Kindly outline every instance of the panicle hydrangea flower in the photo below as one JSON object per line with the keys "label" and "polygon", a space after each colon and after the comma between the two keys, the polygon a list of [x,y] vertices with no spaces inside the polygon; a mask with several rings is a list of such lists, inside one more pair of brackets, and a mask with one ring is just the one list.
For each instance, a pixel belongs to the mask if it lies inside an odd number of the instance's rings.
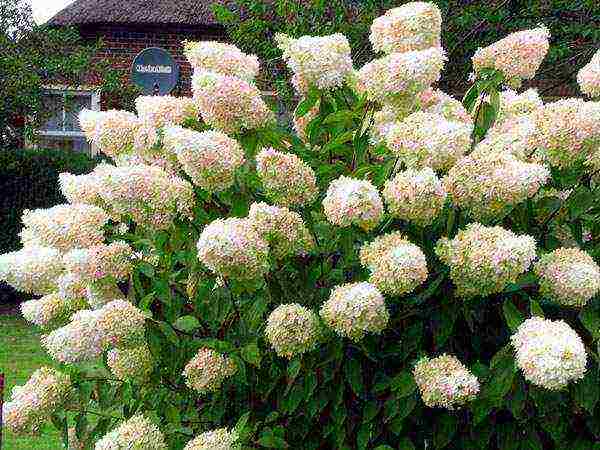
{"label": "panicle hydrangea flower", "polygon": [[121,424],[115,429],[107,434],[95,444],[95,450],[167,450],[168,448],[163,434],[153,422],[141,415],[136,415]]}
{"label": "panicle hydrangea flower", "polygon": [[355,224],[365,230],[369,230],[376,226],[381,220],[383,213],[383,203],[377,189],[370,181],[351,178],[345,176],[341,176],[329,185],[326,195],[323,201],[323,207],[325,215],[328,221],[333,224],[342,227],[347,227]]}
{"label": "panicle hydrangea flower", "polygon": [[281,152],[269,147],[261,150],[256,157],[258,174],[261,180],[267,197],[276,204],[291,207],[305,206],[313,202],[318,194],[315,172],[295,154]]}
{"label": "panicle hydrangea flower", "polygon": [[424,112],[441,115],[447,120],[453,122],[462,122],[470,124],[472,123],[472,118],[460,101],[438,89],[429,88],[421,92],[417,96],[420,107]]}
{"label": "panicle hydrangea flower", "polygon": [[413,96],[429,87],[438,80],[446,59],[445,53],[441,47],[434,47],[424,50],[419,50],[401,53],[394,53],[368,63],[357,72],[356,89],[361,93],[366,93],[369,100],[384,103],[399,98]]}
{"label": "panicle hydrangea flower", "polygon": [[279,356],[291,359],[297,355],[305,353],[312,350],[316,345],[319,339],[320,333],[320,326],[318,317],[314,312],[298,304],[285,304],[277,307],[268,317],[265,332],[266,339]]}
{"label": "panicle hydrangea flower", "polygon": [[218,219],[205,226],[197,243],[198,257],[201,262],[214,273],[223,277],[244,280],[248,280],[258,278],[267,272],[269,268],[268,255],[268,244],[261,236],[256,229],[248,219],[234,218]]}
{"label": "panicle hydrangea flower", "polygon": [[0,255],[0,279],[19,291],[39,295],[47,294],[52,292],[56,289],[58,277],[62,275],[64,267],[61,254],[56,248],[42,247],[26,247],[18,251]]}
{"label": "panicle hydrangea flower", "polygon": [[304,255],[314,247],[314,240],[299,214],[284,207],[271,206],[263,202],[251,204],[248,217],[252,226],[253,226],[263,239],[269,243],[271,247],[271,252],[276,258],[280,259],[290,255]]}
{"label": "panicle hydrangea flower", "polygon": [[73,313],[86,308],[87,304],[84,298],[70,299],[66,299],[55,293],[45,295],[41,298],[24,302],[20,304],[21,313],[27,321],[43,328],[49,328],[66,323]]}
{"label": "panicle hydrangea flower", "polygon": [[237,47],[230,44],[213,41],[184,41],[184,54],[192,67],[196,69],[212,71],[223,75],[234,76],[242,79],[248,82],[252,82],[258,74],[260,69],[260,64],[257,56],[246,54]]}
{"label": "panicle hydrangea flower", "polygon": [[548,50],[550,34],[546,27],[541,26],[537,28],[513,33],[487,47],[478,49],[473,56],[472,61],[475,73],[479,74],[483,69],[494,69],[502,72],[506,80],[511,84],[518,85],[520,81],[533,78]]}
{"label": "panicle hydrangea flower", "polygon": [[165,130],[164,139],[164,146],[166,150],[175,154],[184,171],[191,178],[193,183],[205,190],[211,192],[217,192],[227,189],[233,185],[236,172],[245,162],[244,151],[237,141],[218,131],[210,131],[198,132],[178,127],[172,127]]}
{"label": "panicle hydrangea flower", "polygon": [[[150,129],[159,128],[170,125],[181,125],[188,119],[194,119],[198,118],[198,112],[196,104],[192,98],[184,97],[177,97],[165,95],[161,96],[157,95],[155,96],[140,96],[135,100],[135,104],[138,116],[145,124],[150,125]],[[143,146],[147,147],[152,145],[145,144]],[[143,145],[138,143],[138,147]]]}
{"label": "panicle hydrangea flower", "polygon": [[94,205],[100,205],[100,197],[99,192],[101,188],[98,177],[94,176],[94,172],[89,174],[79,175],[75,175],[68,173],[61,173],[59,176],[59,184],[62,195],[66,198],[69,203],[73,204],[82,203]]}
{"label": "panicle hydrangea flower", "polygon": [[261,94],[257,87],[239,78],[204,70],[196,70],[193,75],[192,84],[194,98],[197,103],[201,115],[204,121],[211,126],[227,133],[234,133],[244,130],[249,130],[266,127],[274,122],[275,116],[261,97]]}
{"label": "panicle hydrangea flower", "polygon": [[517,116],[528,115],[535,111],[539,108],[543,106],[543,102],[536,89],[531,88],[519,94],[515,90],[508,89],[500,93],[500,105],[496,122],[499,124]]}
{"label": "panicle hydrangea flower", "polygon": [[600,143],[600,103],[588,102],[575,98],[568,98],[549,103],[535,111],[532,115],[536,128],[536,132],[534,138],[535,144],[539,151],[538,157],[549,162],[553,166],[561,168],[567,168],[590,157]]}
{"label": "panicle hydrangea flower", "polygon": [[534,270],[539,279],[541,294],[564,306],[577,307],[582,307],[600,291],[600,268],[593,258],[585,252],[577,248],[559,248],[550,253],[543,255],[534,266]]}
{"label": "panicle hydrangea flower", "polygon": [[526,380],[533,384],[551,390],[559,390],[563,388],[570,382],[583,378],[586,370],[587,356],[584,344],[576,332],[564,320],[554,321],[538,317],[532,317],[521,324],[515,333],[511,338],[511,342],[516,352],[516,362]]}
{"label": "panicle hydrangea flower", "polygon": [[507,152],[499,152],[477,157],[467,156],[458,161],[450,170],[444,180],[444,184],[452,199],[453,204],[465,209],[475,220],[488,221],[501,217],[507,213],[510,207],[534,196],[550,177],[550,171],[544,165],[524,162]]}
{"label": "panicle hydrangea flower", "polygon": [[372,125],[369,130],[370,139],[370,143],[375,146],[385,144],[387,135],[396,124],[398,122],[404,119],[410,112],[411,107],[407,113],[405,107],[397,107],[396,104],[390,103],[388,104],[384,104],[380,110],[374,113]]}
{"label": "panicle hydrangea flower", "polygon": [[234,361],[229,357],[208,348],[202,348],[197,353],[188,363],[185,367],[183,373],[186,385],[190,388],[202,394],[217,391],[221,386],[225,379],[233,375],[237,372],[237,367]]}
{"label": "panicle hydrangea flower", "polygon": [[90,282],[107,277],[111,277],[117,280],[125,280],[131,272],[132,268],[131,260],[133,252],[130,246],[125,241],[116,241],[109,244],[102,244],[83,249],[74,249],[65,254],[63,258],[64,264],[68,272],[79,278]]}
{"label": "panicle hydrangea flower", "polygon": [[368,333],[381,334],[386,327],[389,320],[389,316],[383,295],[373,284],[365,282],[343,284],[334,288],[329,298],[321,307],[320,314],[325,323],[339,335],[358,342]]}
{"label": "panicle hydrangea flower", "polygon": [[360,260],[362,265],[370,270],[369,281],[383,293],[393,295],[403,295],[411,292],[426,280],[428,275],[427,262],[424,254],[420,248],[409,241],[399,232],[392,232],[378,237],[363,246],[360,251]]}
{"label": "panicle hydrangea flower", "polygon": [[429,407],[440,407],[452,410],[465,404],[475,399],[480,389],[479,380],[455,356],[444,354],[435,358],[423,357],[416,364],[413,371],[414,378],[424,403]]}
{"label": "panicle hydrangea flower", "polygon": [[577,77],[577,81],[582,92],[590,97],[595,98],[600,97],[600,48],[593,56],[588,64],[583,67],[578,73]]}
{"label": "panicle hydrangea flower", "polygon": [[13,433],[20,434],[37,432],[42,424],[48,420],[50,416],[69,401],[73,392],[71,381],[68,375],[59,372],[52,368],[42,367],[34,372],[28,381],[23,385],[14,387],[8,402],[3,405],[3,411],[4,425]]}
{"label": "panicle hydrangea flower", "polygon": [[405,52],[415,50],[422,50],[432,47],[440,47],[442,18],[440,10],[434,3],[417,1],[408,3],[396,8],[388,10],[384,14],[373,21],[369,38],[375,52],[391,53],[396,52]]}
{"label": "panicle hydrangea flower", "polygon": [[307,93],[311,87],[322,89],[330,89],[342,86],[353,69],[350,46],[345,36],[339,33],[326,36],[305,36],[295,39],[283,34],[276,34],[275,39],[279,47],[283,52],[283,58],[294,73],[292,83],[299,93]]}
{"label": "panicle hydrangea flower", "polygon": [[106,278],[90,282],[85,291],[85,297],[90,308],[95,309],[99,309],[114,300],[123,298],[124,296],[120,289],[114,281]]}
{"label": "panicle hydrangea flower", "polygon": [[464,298],[483,297],[502,291],[508,284],[515,282],[520,275],[528,270],[531,264],[536,257],[536,242],[531,236],[523,235],[519,236],[510,231],[497,226],[487,227],[477,223],[471,223],[451,240],[444,238],[440,239],[436,246],[436,253],[443,262],[450,266],[450,275],[456,287],[457,295]]}
{"label": "panicle hydrangea flower", "polygon": [[145,381],[150,375],[154,368],[154,360],[147,345],[140,346],[129,349],[112,349],[107,354],[107,363],[112,373],[117,379],[124,380],[131,380],[139,382]]}
{"label": "panicle hydrangea flower", "polygon": [[143,342],[144,334],[144,325],[146,317],[143,312],[130,303],[124,300],[115,300],[96,310],[83,310],[72,315],[70,323],[42,337],[41,341],[43,346],[52,358],[62,363],[75,363],[92,360],[99,357],[103,351],[115,347],[134,347],[139,345]]}
{"label": "panicle hydrangea flower", "polygon": [[79,115],[79,123],[86,136],[89,141],[98,147],[100,151],[110,157],[114,157],[120,154],[131,151],[136,134],[140,125],[140,121],[135,114],[125,111],[112,110],[104,111],[91,111],[83,109]]}
{"label": "panicle hydrangea flower", "polygon": [[66,300],[84,299],[86,294],[87,283],[79,277],[74,274],[66,273],[57,278],[57,292],[60,297]]}
{"label": "panicle hydrangea flower", "polygon": [[415,112],[399,123],[392,127],[387,136],[386,141],[389,149],[405,163],[409,168],[430,167],[435,170],[447,170],[470,149],[471,140],[472,124],[461,122],[448,121],[441,115],[424,112]]}
{"label": "panicle hydrangea flower", "polygon": [[104,239],[103,227],[109,220],[107,213],[99,207],[85,204],[68,204],[64,205],[58,205],[48,209],[24,210],[22,217],[23,229],[20,234],[23,245],[28,246],[54,247],[63,252],[76,248],[85,248],[102,243]]}
{"label": "panicle hydrangea flower", "polygon": [[410,169],[399,173],[392,179],[386,182],[382,194],[390,212],[394,217],[413,222],[419,225],[424,226],[431,224],[444,207],[447,194],[442,182],[431,168],[427,167],[419,170]]}
{"label": "panicle hydrangea flower", "polygon": [[201,434],[189,442],[184,448],[184,450],[239,450],[241,447],[238,434],[234,431],[230,431],[225,428],[219,428],[221,429],[212,430]]}
{"label": "panicle hydrangea flower", "polygon": [[530,115],[520,115],[508,119],[504,122],[495,124],[488,132],[485,138],[477,144],[470,156],[474,158],[484,157],[491,154],[508,152],[515,156],[519,160],[526,161],[536,150],[535,142],[536,126]]}

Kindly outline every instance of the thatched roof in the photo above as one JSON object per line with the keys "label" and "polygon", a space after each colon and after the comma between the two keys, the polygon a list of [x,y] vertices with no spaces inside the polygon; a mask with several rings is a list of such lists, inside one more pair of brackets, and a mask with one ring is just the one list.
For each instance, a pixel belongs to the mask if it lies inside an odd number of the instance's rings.
{"label": "thatched roof", "polygon": [[169,24],[214,26],[218,25],[212,12],[211,5],[215,3],[227,3],[227,0],[76,0],[65,8],[48,21],[48,25],[63,26],[75,26],[89,24]]}

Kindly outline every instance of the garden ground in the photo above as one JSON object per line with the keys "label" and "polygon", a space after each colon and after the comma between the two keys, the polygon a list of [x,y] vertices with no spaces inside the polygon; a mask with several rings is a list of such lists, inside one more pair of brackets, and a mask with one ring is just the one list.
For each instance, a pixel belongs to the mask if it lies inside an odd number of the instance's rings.
{"label": "garden ground", "polygon": [[[51,359],[47,356],[41,347],[39,339],[40,335],[39,331],[24,321],[16,310],[0,310],[0,372],[4,373],[6,382],[4,396],[5,402],[15,384],[24,384],[35,370],[44,365],[55,365]],[[44,430],[42,437],[18,437],[4,433],[3,440],[3,450],[56,450],[62,448],[58,433],[49,425],[45,425],[49,428]]]}

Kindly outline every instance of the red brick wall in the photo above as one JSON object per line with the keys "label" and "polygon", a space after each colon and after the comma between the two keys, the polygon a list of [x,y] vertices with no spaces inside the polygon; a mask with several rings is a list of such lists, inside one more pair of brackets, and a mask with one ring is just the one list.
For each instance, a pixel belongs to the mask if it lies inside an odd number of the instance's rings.
{"label": "red brick wall", "polygon": [[[205,27],[194,27],[175,25],[148,26],[130,25],[95,25],[82,27],[80,31],[83,38],[90,41],[94,41],[101,37],[103,45],[96,57],[109,63],[112,68],[123,71],[124,79],[130,82],[131,65],[135,56],[142,50],[149,47],[160,47],[168,51],[174,58],[180,66],[180,81],[171,94],[176,95],[190,95],[191,68],[183,55],[182,40],[216,40],[223,41],[227,40],[222,30]],[[102,109],[105,109],[106,99],[102,98]]]}

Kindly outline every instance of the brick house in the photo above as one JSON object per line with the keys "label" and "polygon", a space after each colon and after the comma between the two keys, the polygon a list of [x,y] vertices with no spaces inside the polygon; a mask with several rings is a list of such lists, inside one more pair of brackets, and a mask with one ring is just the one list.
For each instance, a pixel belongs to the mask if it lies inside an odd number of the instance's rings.
{"label": "brick house", "polygon": [[[123,81],[131,84],[130,73],[134,58],[141,51],[150,47],[158,47],[167,51],[180,66],[179,82],[172,91],[173,95],[190,95],[191,68],[183,55],[183,40],[227,40],[223,28],[217,23],[210,9],[215,0],[76,0],[50,19],[48,25],[58,27],[71,26],[77,28],[84,40],[92,43],[101,40],[102,46],[96,57],[108,64],[112,68],[123,72]],[[40,147],[50,147],[69,148],[78,151],[92,152],[77,123],[76,116],[81,108],[106,109],[109,99],[98,93],[95,75],[91,74],[80,86],[49,86],[45,100],[48,108],[54,114],[40,132]]]}

